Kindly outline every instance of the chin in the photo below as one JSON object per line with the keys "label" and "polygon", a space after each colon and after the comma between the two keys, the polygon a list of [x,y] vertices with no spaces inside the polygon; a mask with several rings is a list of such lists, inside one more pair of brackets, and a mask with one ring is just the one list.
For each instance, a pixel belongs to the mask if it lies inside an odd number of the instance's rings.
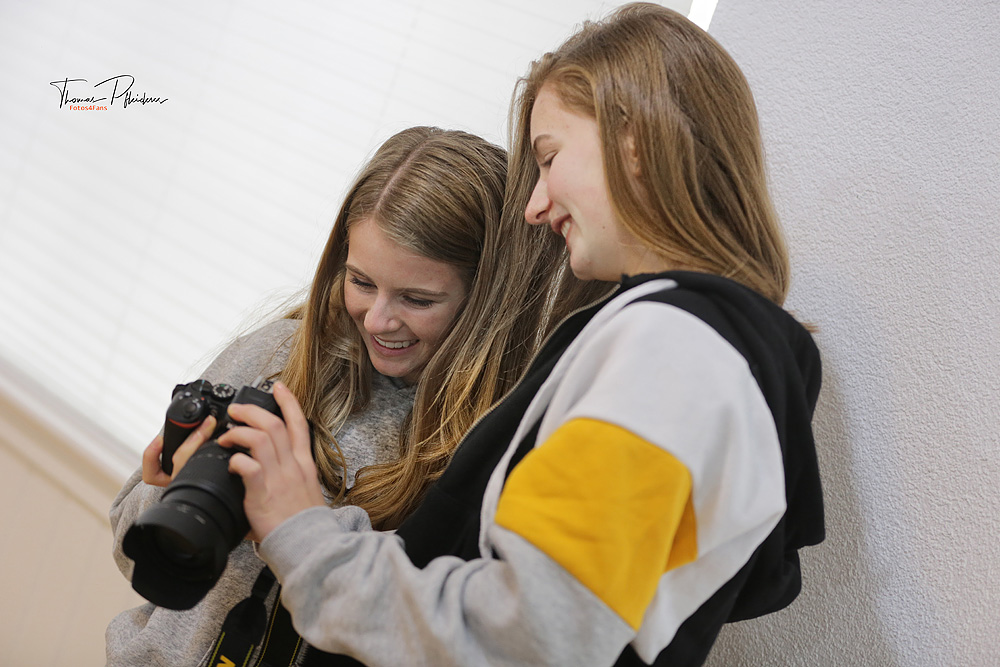
{"label": "chin", "polygon": [[373,365],[374,367],[382,376],[397,378],[406,375],[409,371],[405,369],[401,370],[397,368],[388,368],[382,365]]}
{"label": "chin", "polygon": [[595,275],[595,274],[591,267],[587,266],[574,266],[571,259],[570,268],[574,275],[577,279],[586,281],[595,280],[608,280],[605,278],[601,278]]}
{"label": "chin", "polygon": [[572,272],[575,277],[581,280],[588,280],[592,279],[589,271],[586,266],[580,266],[574,263],[571,255],[570,260],[570,268]]}

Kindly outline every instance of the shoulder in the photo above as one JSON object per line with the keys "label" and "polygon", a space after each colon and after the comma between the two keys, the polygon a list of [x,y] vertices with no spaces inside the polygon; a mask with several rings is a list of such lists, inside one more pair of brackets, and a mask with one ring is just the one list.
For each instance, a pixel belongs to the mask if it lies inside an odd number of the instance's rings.
{"label": "shoulder", "polygon": [[300,324],[300,320],[280,319],[268,323],[249,333],[239,337],[235,343],[247,351],[258,350],[265,352],[271,352],[285,348],[290,348],[292,340]]}
{"label": "shoulder", "polygon": [[299,326],[299,321],[283,319],[268,323],[253,331],[237,338],[226,347],[207,368],[201,377],[213,383],[222,382],[238,385],[251,382],[259,375],[270,375],[280,372],[286,363],[294,336]]}
{"label": "shoulder", "polygon": [[[609,349],[631,350],[635,354],[661,356],[680,344],[689,350],[694,346],[727,348],[726,341],[731,337],[726,330],[729,325],[722,305],[729,305],[712,290],[691,288],[678,282],[674,277],[687,275],[677,272],[670,272],[663,274],[654,274],[623,280],[622,290],[595,313],[578,334],[569,349],[571,359],[582,352],[603,354]],[[736,284],[723,278],[705,276],[711,280],[717,280],[726,291],[734,289]]]}
{"label": "shoulder", "polygon": [[567,365],[552,398],[540,436],[570,420],[584,418],[617,425],[689,462],[691,454],[700,461],[706,452],[719,452],[745,437],[772,445],[776,439],[773,418],[745,357],[709,324],[681,307],[655,301],[640,301],[627,304],[596,328],[581,335],[578,350]]}
{"label": "shoulder", "polygon": [[721,374],[725,376],[742,375],[747,372],[748,364],[742,354],[705,317],[679,305],[659,300],[642,299],[629,303],[606,318],[581,332],[572,365],[587,368],[591,371],[618,375],[629,373],[637,383],[646,377],[658,384],[670,378],[676,379],[680,376],[702,376],[706,373]]}

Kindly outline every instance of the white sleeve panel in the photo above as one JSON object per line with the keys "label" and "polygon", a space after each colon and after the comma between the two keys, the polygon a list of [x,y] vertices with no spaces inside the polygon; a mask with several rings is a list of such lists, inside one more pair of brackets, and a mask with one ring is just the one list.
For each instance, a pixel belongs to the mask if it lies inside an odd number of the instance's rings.
{"label": "white sleeve panel", "polygon": [[625,307],[584,341],[569,364],[540,427],[537,442],[543,442],[560,425],[573,418],[591,418],[614,423],[667,450],[690,470],[698,537],[698,560],[665,574],[634,645],[643,658],[650,659],[669,643],[680,624],[737,572],[779,521],[785,510],[784,472],[779,441],[771,412],[743,356],[705,322],[681,309],[658,302],[638,302]]}
{"label": "white sleeve panel", "polygon": [[785,508],[784,475],[779,442],[772,415],[745,359],[709,325],[683,310],[662,303],[644,302],[630,304],[587,340],[568,367],[539,430],[538,442],[543,442],[560,425],[574,418],[591,418],[614,423],[667,450],[691,471],[695,506],[699,529],[699,554],[708,551],[732,536],[731,523],[747,526],[770,521],[772,527]]}

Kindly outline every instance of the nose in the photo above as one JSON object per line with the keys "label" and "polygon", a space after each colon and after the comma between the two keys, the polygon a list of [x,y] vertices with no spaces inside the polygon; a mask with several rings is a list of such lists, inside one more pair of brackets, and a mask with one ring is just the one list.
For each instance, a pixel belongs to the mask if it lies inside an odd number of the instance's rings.
{"label": "nose", "polygon": [[546,183],[539,177],[533,190],[530,198],[525,210],[525,219],[530,224],[548,224],[549,220],[549,210],[551,206],[551,202],[548,197]]}
{"label": "nose", "polygon": [[382,334],[394,332],[400,328],[401,322],[396,312],[394,304],[388,299],[384,298],[380,295],[371,304],[364,317],[364,325],[366,330],[372,334]]}

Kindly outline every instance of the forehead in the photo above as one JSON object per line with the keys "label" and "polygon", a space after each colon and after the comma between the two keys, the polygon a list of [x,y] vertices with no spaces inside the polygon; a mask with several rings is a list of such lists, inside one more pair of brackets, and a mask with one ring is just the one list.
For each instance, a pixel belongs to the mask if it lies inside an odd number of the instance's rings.
{"label": "forehead", "polygon": [[548,142],[560,143],[569,139],[593,138],[599,142],[599,135],[596,120],[589,116],[570,109],[564,103],[552,84],[545,84],[539,91],[533,104],[530,119],[529,137],[532,149],[536,152]]}
{"label": "forehead", "polygon": [[421,255],[391,239],[373,219],[367,218],[353,224],[348,231],[348,254],[346,262],[351,269],[362,273],[385,289],[399,290],[418,289],[434,291],[449,291],[463,285],[459,271],[453,265]]}
{"label": "forehead", "polygon": [[551,84],[545,84],[539,91],[532,106],[530,117],[530,137],[533,143],[541,135],[546,133],[558,125],[561,117],[568,112],[554,88]]}

